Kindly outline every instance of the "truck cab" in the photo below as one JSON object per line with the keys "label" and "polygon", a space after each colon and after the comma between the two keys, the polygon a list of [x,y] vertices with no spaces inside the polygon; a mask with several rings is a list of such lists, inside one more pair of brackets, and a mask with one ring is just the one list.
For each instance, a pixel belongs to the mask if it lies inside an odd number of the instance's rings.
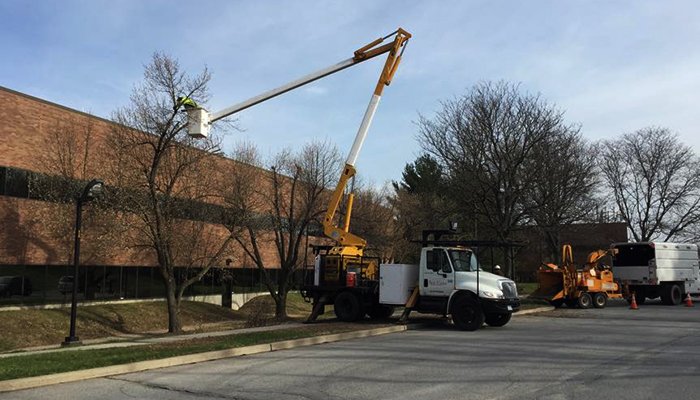
{"label": "truck cab", "polygon": [[466,330],[478,329],[484,322],[492,326],[503,326],[509,321],[512,313],[518,311],[520,304],[515,283],[510,279],[481,270],[476,255],[471,249],[463,247],[452,247],[431,246],[422,248],[419,269],[419,296],[414,309],[419,312],[451,315],[456,325],[460,328]]}

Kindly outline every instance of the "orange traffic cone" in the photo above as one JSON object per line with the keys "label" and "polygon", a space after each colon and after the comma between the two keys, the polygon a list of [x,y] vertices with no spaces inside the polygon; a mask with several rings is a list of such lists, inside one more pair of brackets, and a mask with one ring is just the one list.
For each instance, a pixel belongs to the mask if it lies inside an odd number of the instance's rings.
{"label": "orange traffic cone", "polygon": [[639,309],[636,301],[635,293],[633,292],[631,296],[630,307],[630,309],[635,310]]}
{"label": "orange traffic cone", "polygon": [[686,298],[685,301],[685,307],[694,307],[692,300],[689,293],[688,293]]}

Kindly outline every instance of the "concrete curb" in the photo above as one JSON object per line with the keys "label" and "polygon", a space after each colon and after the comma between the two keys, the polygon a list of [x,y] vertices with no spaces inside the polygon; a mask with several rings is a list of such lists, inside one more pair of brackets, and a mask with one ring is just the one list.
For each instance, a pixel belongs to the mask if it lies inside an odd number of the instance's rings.
{"label": "concrete curb", "polygon": [[400,332],[408,330],[406,326],[393,326],[388,327],[326,335],[243,347],[174,357],[162,359],[145,361],[55,374],[10,380],[0,381],[0,393],[70,382],[162,368],[190,364],[227,358],[268,352],[312,345]]}

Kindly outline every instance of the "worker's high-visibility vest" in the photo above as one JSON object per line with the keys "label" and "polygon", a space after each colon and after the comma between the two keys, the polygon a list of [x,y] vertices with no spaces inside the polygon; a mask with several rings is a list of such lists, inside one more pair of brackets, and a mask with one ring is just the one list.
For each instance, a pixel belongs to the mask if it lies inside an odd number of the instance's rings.
{"label": "worker's high-visibility vest", "polygon": [[198,106],[196,102],[190,98],[188,97],[180,96],[182,97],[178,97],[178,104],[179,104],[187,108],[197,108]]}

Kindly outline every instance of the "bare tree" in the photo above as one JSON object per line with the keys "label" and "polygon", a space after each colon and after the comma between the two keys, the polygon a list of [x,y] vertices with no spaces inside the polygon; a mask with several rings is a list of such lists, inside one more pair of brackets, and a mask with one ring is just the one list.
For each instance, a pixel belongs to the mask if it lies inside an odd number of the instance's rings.
{"label": "bare tree", "polygon": [[593,219],[593,212],[596,208],[597,171],[596,166],[596,155],[592,146],[587,143],[576,129],[553,132],[535,148],[527,163],[527,170],[532,171],[525,187],[525,208],[529,210],[529,217],[543,233],[550,253],[550,260],[557,261],[560,256],[562,226]]}
{"label": "bare tree", "polygon": [[[72,203],[81,190],[80,181],[85,181],[96,177],[87,175],[91,166],[93,147],[94,128],[91,120],[71,118],[65,121],[56,121],[44,138],[44,151],[39,152],[37,161],[43,171],[52,171],[45,176],[35,176],[30,187],[31,196],[40,199],[57,203]],[[62,248],[70,249],[73,238],[71,234],[74,228],[75,210],[71,207],[60,207],[56,209],[38,206],[36,211],[44,222],[44,229],[54,240],[58,240]],[[84,258],[90,259],[95,248],[91,241],[86,243],[83,250]],[[90,207],[85,210],[86,221],[94,213],[95,207]],[[66,264],[70,263],[72,256],[68,250],[66,256]],[[91,225],[86,223],[86,228]],[[50,213],[51,217],[45,214]]]}
{"label": "bare tree", "polygon": [[635,241],[641,241],[681,239],[688,229],[700,221],[700,161],[691,148],[680,142],[677,135],[665,128],[647,127],[632,133],[624,134],[621,138],[602,142],[603,149],[600,159],[600,167],[619,211]]}
{"label": "bare tree", "polygon": [[[156,54],[145,68],[144,82],[135,88],[131,96],[131,105],[115,112],[114,119],[119,124],[111,136],[111,146],[114,152],[114,184],[120,191],[115,197],[122,206],[138,218],[134,245],[152,251],[165,285],[169,320],[167,329],[171,333],[180,332],[179,306],[185,289],[202,278],[213,265],[218,264],[231,239],[227,232],[223,234],[210,224],[221,214],[213,204],[220,198],[218,168],[219,143],[215,136],[202,140],[192,140],[185,131],[186,117],[179,110],[178,96],[185,96],[201,103],[208,99],[207,86],[210,76],[207,70],[196,76],[186,75],[175,60],[163,54]],[[188,272],[180,273],[183,267],[193,267]]]}
{"label": "bare tree", "polygon": [[[335,174],[340,168],[340,159],[337,149],[329,144],[316,142],[305,146],[299,153],[282,152],[275,157],[271,171],[255,170],[258,179],[250,179],[254,167],[262,164],[256,151],[249,146],[234,153],[234,158],[248,165],[241,165],[232,173],[230,189],[226,201],[231,217],[241,228],[231,227],[231,234],[261,272],[264,283],[275,302],[275,319],[286,319],[286,311],[287,295],[293,284],[294,273],[304,264],[303,251],[308,231],[312,224],[317,223],[324,212],[329,193],[328,189],[335,180]],[[279,266],[275,277],[270,272],[270,267]],[[275,260],[265,253],[271,247]]]}
{"label": "bare tree", "polygon": [[[69,265],[72,259],[73,239],[76,215],[74,205],[77,197],[82,191],[86,182],[91,179],[101,177],[97,160],[101,159],[105,156],[97,143],[98,139],[94,119],[86,116],[78,117],[74,116],[64,120],[57,120],[49,130],[44,139],[45,150],[37,153],[37,162],[47,174],[35,174],[30,187],[30,196],[58,205],[49,207],[44,204],[37,205],[33,213],[41,223],[41,231],[45,233],[63,249],[65,257],[64,262]],[[83,263],[93,263],[116,254],[120,250],[121,216],[118,210],[113,209],[101,198],[85,208],[83,215],[83,234],[89,238],[83,241],[82,258]],[[85,274],[87,281],[85,296],[89,299],[94,298],[96,285],[103,277],[96,274],[94,269],[88,268]]]}
{"label": "bare tree", "polygon": [[[464,97],[443,102],[442,108],[432,120],[421,116],[419,122],[419,139],[424,150],[435,157],[440,164],[444,165],[452,197],[456,202],[457,211],[466,214],[475,214],[486,222],[491,235],[500,240],[509,240],[516,229],[528,217],[527,205],[524,201],[527,183],[531,177],[527,162],[534,152],[537,146],[553,133],[569,129],[563,121],[563,113],[537,96],[520,92],[519,86],[504,82],[476,84]],[[508,259],[509,274],[513,275],[511,260]]]}
{"label": "bare tree", "polygon": [[[387,199],[388,197],[386,189],[377,189],[373,187],[356,183],[354,193],[355,193],[351,218],[350,230],[355,234],[365,239],[370,246],[365,251],[364,255],[379,257],[385,260],[393,259],[394,250],[392,233],[395,229],[391,207]],[[344,208],[341,213],[343,219],[346,211]]]}

